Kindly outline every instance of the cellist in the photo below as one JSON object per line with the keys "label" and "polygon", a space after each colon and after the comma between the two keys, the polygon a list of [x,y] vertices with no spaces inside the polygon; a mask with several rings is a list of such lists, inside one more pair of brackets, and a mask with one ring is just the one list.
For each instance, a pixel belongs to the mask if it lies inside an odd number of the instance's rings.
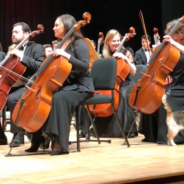
{"label": "cellist", "polygon": [[[107,32],[104,42],[104,46],[102,52],[102,57],[106,58],[113,57],[121,58],[125,60],[129,64],[130,68],[130,74],[133,75],[136,73],[136,68],[135,66],[133,57],[131,52],[129,48],[123,51],[123,49],[118,53],[114,53],[117,49],[120,44],[121,39],[121,35],[117,30],[113,29],[112,29]],[[120,92],[120,100],[119,105],[117,110],[117,114],[121,124],[125,132],[128,133],[129,130],[132,122],[134,120],[135,112],[134,114],[134,109],[129,106],[128,101],[128,95],[133,86],[134,82],[127,77],[127,79],[123,82],[122,82],[119,90]],[[121,137],[121,133],[118,126],[117,125],[114,115],[110,115],[112,116],[104,117],[96,117],[95,122],[96,127],[100,137]],[[134,137],[138,135],[136,127],[134,126],[131,133],[128,137]],[[85,136],[85,128],[83,127],[82,126],[81,137]]]}
{"label": "cellist", "polygon": [[[40,138],[36,140],[33,138],[31,147],[24,151],[30,152],[34,152],[38,150],[39,146],[43,141],[47,134],[51,137],[53,141],[52,148],[50,155],[59,155],[65,153],[69,153],[68,145],[70,128],[71,121],[73,113],[75,109],[80,103],[93,95],[94,89],[92,79],[90,75],[89,66],[89,52],[87,44],[84,42],[83,37],[80,31],[74,31],[68,39],[64,43],[63,48],[56,48],[53,52],[53,57],[61,56],[67,58],[68,62],[72,64],[72,69],[68,77],[63,86],[59,88],[53,96],[52,101],[52,105],[50,113],[48,118],[45,123],[41,129],[44,133],[42,136],[40,133]],[[63,39],[70,29],[74,26],[76,22],[73,16],[68,14],[64,14],[56,18],[53,30],[56,38]]]}
{"label": "cellist", "polygon": [[[23,50],[20,50],[14,49],[8,52],[8,54],[17,56],[20,60],[22,64],[26,66],[26,70],[23,76],[27,78],[30,78],[37,70],[40,66],[45,57],[43,46],[41,44],[33,43],[29,41],[25,42],[23,46]],[[20,43],[31,31],[29,25],[23,22],[19,22],[13,25],[11,40],[12,38],[12,43],[16,45]],[[19,98],[21,97],[24,90],[24,82],[19,80],[12,88],[8,97],[7,103],[6,104],[12,115],[12,113],[14,108]],[[15,147],[20,146],[23,139],[23,137],[18,134],[18,127],[13,124],[11,120],[11,125],[10,132],[14,134],[13,137],[11,144],[10,142],[11,147]]]}
{"label": "cellist", "polygon": [[[168,103],[172,110],[173,114],[177,111],[181,111],[184,110],[184,56],[184,24],[180,23],[179,24],[179,25],[176,29],[171,37],[167,35],[174,26],[177,20],[173,20],[167,24],[165,31],[165,35],[163,40],[169,42],[180,51],[180,58],[178,62],[173,71],[169,74],[173,79],[172,83],[166,86],[167,103]],[[164,109],[162,105],[159,109],[152,114],[148,114],[142,121],[141,131],[140,133],[144,134],[145,138],[143,141],[150,142],[155,142],[159,144],[167,144],[167,136],[168,128],[166,122],[166,117],[167,117],[165,109]],[[174,139],[176,144],[179,143],[184,143],[184,131],[181,131]]]}

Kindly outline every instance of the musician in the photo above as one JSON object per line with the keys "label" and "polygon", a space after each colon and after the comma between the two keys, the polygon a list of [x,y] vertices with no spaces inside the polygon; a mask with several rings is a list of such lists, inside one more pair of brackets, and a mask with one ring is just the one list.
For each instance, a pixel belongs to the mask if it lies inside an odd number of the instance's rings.
{"label": "musician", "polygon": [[[10,55],[14,55],[18,57],[23,65],[25,65],[26,69],[26,70],[23,76],[27,78],[29,78],[37,71],[45,57],[43,46],[39,44],[34,43],[27,41],[23,46],[22,50],[14,49],[10,51],[9,52]],[[17,102],[22,95],[24,90],[24,86],[25,82],[19,80],[12,88],[8,97],[7,104],[8,108],[12,114],[14,108]],[[31,31],[29,25],[23,22],[19,22],[13,25],[12,34],[12,43],[16,45],[20,43]],[[18,134],[18,127],[14,124],[11,122],[10,132],[14,134],[12,142],[9,144],[13,147],[20,146],[22,141],[23,137]]]}
{"label": "musician", "polygon": [[146,37],[144,34],[141,38],[141,40],[142,48],[141,48],[137,51],[136,51],[135,55],[136,65],[142,65],[140,64],[145,65],[149,63],[147,62],[149,62],[152,51],[150,50],[149,50],[151,42],[151,38],[148,34],[147,37],[148,37],[148,41],[147,43]]}
{"label": "musician", "polygon": [[[167,101],[172,110],[173,114],[176,111],[180,111],[184,110],[183,101],[184,103],[184,24],[180,23],[179,25],[171,37],[167,35],[174,26],[177,20],[173,20],[167,24],[165,32],[166,36],[164,36],[164,41],[168,41],[169,42],[180,51],[180,58],[178,62],[173,71],[169,75],[173,78],[172,83],[166,86]],[[145,137],[142,141],[149,142],[155,142],[161,144],[167,144],[167,134],[168,130],[166,122],[166,112],[162,105],[161,106],[158,110],[151,114],[143,114],[142,117],[140,131]],[[184,143],[184,131],[181,131],[174,139],[175,143],[179,144]]]}
{"label": "musician", "polygon": [[[69,153],[68,145],[70,128],[71,121],[73,113],[75,109],[80,103],[93,95],[94,89],[92,78],[90,76],[90,72],[88,71],[89,63],[89,52],[88,47],[84,41],[82,35],[80,31],[75,31],[65,42],[62,48],[56,48],[53,52],[53,56],[56,57],[61,56],[67,58],[72,65],[72,69],[67,79],[63,85],[57,91],[53,96],[52,101],[52,107],[49,116],[42,129],[45,133],[49,135],[54,139],[52,149],[51,155],[57,155],[65,153]],[[67,33],[76,23],[75,19],[70,15],[66,14],[58,17],[55,22],[53,30],[54,30],[55,37],[63,39]],[[25,151],[31,152],[37,151],[39,145],[43,139],[43,136],[40,136],[40,141],[32,142],[31,148]]]}
{"label": "musician", "polygon": [[44,44],[43,47],[44,47],[45,55],[46,57],[50,55],[51,53],[52,55],[52,46],[49,44]]}
{"label": "musician", "polygon": [[58,40],[53,40],[52,43],[52,50],[55,50],[59,42]]}
{"label": "musician", "polygon": [[132,62],[130,63],[135,64],[136,63],[134,55],[134,52],[132,48],[128,47],[127,47],[123,49],[122,48],[122,52],[126,57],[127,55],[127,58]]}
{"label": "musician", "polygon": [[[126,79],[120,86],[120,90],[119,88],[120,94],[120,101],[119,106],[117,110],[117,114],[120,121],[122,127],[127,134],[130,129],[130,128],[135,116],[134,109],[129,106],[128,101],[128,95],[134,84],[134,82],[128,78],[130,77],[128,75]],[[114,53],[117,49],[119,45],[121,40],[121,36],[119,32],[116,30],[112,29],[107,32],[104,42],[104,46],[102,52],[102,54],[104,58],[113,57],[121,58],[125,60],[129,64],[130,68],[130,75],[134,75],[136,72],[136,68],[133,62],[135,61],[131,60],[121,52],[117,53]],[[95,120],[95,124],[97,128],[98,133],[100,137],[121,137],[122,135],[117,124],[116,119],[113,114],[112,116],[106,117],[97,117]],[[137,131],[136,126],[134,126],[129,137],[134,137],[138,135]],[[85,135],[85,129],[83,126],[81,136]]]}

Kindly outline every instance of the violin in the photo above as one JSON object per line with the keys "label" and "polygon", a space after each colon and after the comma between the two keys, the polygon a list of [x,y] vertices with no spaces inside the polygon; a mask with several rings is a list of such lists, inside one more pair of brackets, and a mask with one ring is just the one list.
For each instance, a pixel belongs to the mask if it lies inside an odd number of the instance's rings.
{"label": "violin", "polygon": [[[0,62],[0,97],[1,95],[0,102],[0,112],[4,107],[5,105],[10,91],[13,85],[20,79],[25,80],[23,81],[28,81],[28,79],[22,76],[26,70],[26,66],[25,66],[21,63],[19,58],[16,56],[5,55],[7,56]],[[17,45],[16,45],[15,49],[20,49],[26,41],[42,33],[43,33],[44,29],[43,25],[40,24],[36,27],[39,29],[32,32],[28,35]]]}
{"label": "violin", "polygon": [[[169,43],[164,41],[154,49],[150,60],[150,64],[147,69],[146,73],[142,73],[143,75],[139,81],[135,84],[130,94],[129,99],[129,105],[134,108],[138,109],[144,113],[149,114],[155,112],[160,106],[162,102],[162,97],[165,92],[165,83],[166,79],[170,72],[172,72],[179,60],[180,55],[180,51],[173,46]],[[171,37],[175,30],[178,26],[180,22],[184,23],[184,15],[182,18],[178,19],[176,23],[169,33]]]}
{"label": "violin", "polygon": [[99,32],[99,35],[97,47],[97,52],[99,56],[100,54],[100,46],[104,41],[104,34],[101,32]]}
{"label": "violin", "polygon": [[[29,87],[24,93],[17,103],[15,107],[12,115],[12,119],[15,124],[29,132],[34,132],[38,130],[42,127],[46,120],[50,112],[52,104],[52,97],[56,90],[62,85],[69,75],[72,68],[72,64],[67,61],[69,60],[62,56],[56,57],[51,55],[46,58],[41,66],[26,85]],[[61,48],[65,42],[74,31],[79,30],[83,26],[89,23],[91,19],[91,15],[87,12],[83,14],[84,20],[77,22],[69,31],[62,40],[63,41],[59,42],[56,48]]]}
{"label": "violin", "polygon": [[[129,73],[130,69],[129,65],[123,60],[121,58],[117,58],[117,65],[116,80],[114,94],[114,106],[115,110],[117,110],[119,105],[120,97],[119,88],[122,82],[125,81],[125,80]],[[112,107],[111,109],[111,104],[100,104],[96,105],[89,105],[89,109],[92,114],[99,117],[107,117],[113,114]],[[123,44],[136,34],[135,31],[135,30],[132,26],[129,30],[129,33],[125,34],[125,35],[117,49],[115,53],[119,52],[122,48]],[[112,97],[112,92],[109,90],[103,90],[99,91],[95,91],[94,94],[99,94],[108,95]]]}

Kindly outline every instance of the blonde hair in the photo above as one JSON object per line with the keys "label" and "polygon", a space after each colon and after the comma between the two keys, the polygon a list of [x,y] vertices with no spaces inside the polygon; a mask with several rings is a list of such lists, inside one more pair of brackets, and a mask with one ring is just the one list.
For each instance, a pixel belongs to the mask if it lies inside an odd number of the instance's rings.
{"label": "blonde hair", "polygon": [[111,54],[111,52],[108,44],[106,43],[111,39],[117,34],[118,34],[121,40],[121,35],[117,30],[113,29],[112,29],[108,31],[105,38],[104,42],[104,46],[102,52],[103,57],[105,58],[112,57]]}
{"label": "blonde hair", "polygon": [[[179,20],[174,19],[176,20],[173,20],[168,23],[167,24],[165,31],[165,34],[168,35],[171,30],[177,22]],[[173,34],[179,34],[183,36],[184,36],[184,24],[180,22],[178,25],[177,29],[175,30]]]}

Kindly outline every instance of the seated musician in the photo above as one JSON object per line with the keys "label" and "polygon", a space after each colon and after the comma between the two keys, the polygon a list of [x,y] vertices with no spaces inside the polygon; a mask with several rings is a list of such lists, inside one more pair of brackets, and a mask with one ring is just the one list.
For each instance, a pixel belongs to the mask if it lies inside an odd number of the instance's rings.
{"label": "seated musician", "polygon": [[[24,77],[29,78],[37,71],[45,57],[43,46],[40,44],[33,43],[28,41],[23,45],[23,49],[22,51],[20,50],[14,49],[16,45],[20,43],[31,31],[29,25],[23,22],[19,22],[13,25],[12,36],[12,42],[13,44],[10,49],[11,51],[8,52],[8,54],[17,56],[20,60],[23,65],[25,65],[26,69],[25,73],[23,75]],[[15,83],[10,92],[8,97],[7,104],[6,104],[12,115],[12,113],[14,108],[17,102],[22,95],[25,88],[24,87],[25,82],[24,82],[20,80],[16,83]],[[11,120],[11,126],[10,130],[13,135],[14,133],[12,142],[9,144],[13,147],[20,146],[23,139],[22,135],[18,134],[18,127],[14,124],[13,124]]]}
{"label": "seated musician", "polygon": [[[164,41],[168,41],[169,42],[180,51],[180,58],[178,62],[173,71],[169,75],[173,78],[172,83],[166,86],[167,101],[172,110],[173,114],[176,111],[180,111],[184,110],[183,101],[184,103],[184,24],[180,23],[179,25],[171,37],[167,35],[174,26],[177,20],[173,20],[175,21],[172,21],[167,24],[165,32],[166,36],[164,36]],[[145,137],[142,141],[150,142],[154,142],[160,144],[167,144],[167,134],[168,130],[166,122],[166,112],[163,106],[161,104],[161,107],[153,113],[151,114],[142,114],[141,122],[140,131]],[[179,144],[180,143],[184,143],[184,131],[181,131],[174,139],[175,143]]]}
{"label": "seated musician", "polygon": [[[67,58],[72,65],[72,69],[67,79],[63,85],[57,91],[53,96],[52,101],[52,107],[48,118],[44,125],[43,124],[42,130],[44,133],[39,139],[32,141],[31,148],[25,151],[32,152],[37,151],[45,136],[45,133],[51,137],[53,141],[51,155],[59,155],[65,153],[69,153],[69,147],[68,149],[69,139],[70,127],[72,116],[76,107],[83,101],[92,96],[93,96],[94,89],[93,82],[88,69],[89,65],[89,51],[87,46],[80,31],[75,31],[65,42],[61,48],[56,48],[53,52],[53,56],[56,57],[61,56]],[[63,39],[68,32],[76,23],[75,19],[70,15],[66,14],[58,17],[55,21],[53,30],[54,30],[55,37]]]}
{"label": "seated musician", "polygon": [[[125,132],[128,133],[130,129],[131,125],[134,120],[135,114],[134,109],[129,106],[128,101],[128,96],[134,84],[134,82],[127,76],[126,81],[122,82],[119,90],[121,95],[120,98],[119,106],[117,110],[117,114],[119,119],[121,123],[121,125]],[[130,68],[130,75],[134,75],[136,72],[136,68],[134,63],[133,56],[129,56],[131,55],[131,51],[129,51],[129,48],[122,51],[114,54],[120,43],[121,37],[120,33],[116,30],[112,29],[113,30],[109,30],[105,38],[104,45],[102,52],[102,54],[104,58],[115,57],[124,59],[129,64]],[[108,117],[97,117],[95,120],[95,125],[96,125],[99,136],[104,137],[121,137],[122,135],[116,122],[116,118],[112,115]],[[138,135],[136,126],[134,126],[129,136],[130,137],[134,137]],[[83,125],[81,129],[81,136],[84,136],[86,133],[85,123],[82,122]]]}
{"label": "seated musician", "polygon": [[52,46],[49,44],[45,44],[43,45],[44,49],[46,58],[47,57],[51,54],[52,54]]}

